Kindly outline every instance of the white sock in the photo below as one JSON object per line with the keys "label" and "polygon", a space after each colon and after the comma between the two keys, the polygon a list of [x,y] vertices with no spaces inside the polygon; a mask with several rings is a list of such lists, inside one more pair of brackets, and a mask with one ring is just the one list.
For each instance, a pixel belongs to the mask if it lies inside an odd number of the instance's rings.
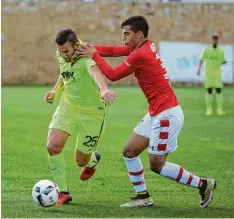
{"label": "white sock", "polygon": [[174,180],[181,184],[184,184],[193,187],[198,188],[198,187],[200,183],[201,178],[197,176],[192,174],[185,170],[180,166],[176,164],[168,162],[166,162],[161,171],[160,175]]}
{"label": "white sock", "polygon": [[139,157],[132,158],[128,158],[124,157],[128,171],[128,173],[130,180],[132,183],[136,192],[138,193],[141,192],[147,192],[147,188],[145,182],[144,175],[144,171],[142,163]]}

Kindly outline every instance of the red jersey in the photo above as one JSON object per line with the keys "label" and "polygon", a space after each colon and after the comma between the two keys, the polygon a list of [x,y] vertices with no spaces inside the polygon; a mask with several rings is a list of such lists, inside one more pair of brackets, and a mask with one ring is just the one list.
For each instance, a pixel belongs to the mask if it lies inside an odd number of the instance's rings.
{"label": "red jersey", "polygon": [[[136,77],[140,86],[148,101],[149,105],[149,112],[152,117],[158,114],[167,109],[177,106],[178,102],[174,92],[171,87],[167,72],[158,54],[153,42],[147,39],[140,47],[134,50],[128,49],[125,45],[117,46],[95,46],[97,51],[93,55],[93,59],[97,64],[109,80],[115,81],[125,77],[132,74]],[[128,56],[126,60],[115,68],[113,68],[100,56],[107,57]]]}

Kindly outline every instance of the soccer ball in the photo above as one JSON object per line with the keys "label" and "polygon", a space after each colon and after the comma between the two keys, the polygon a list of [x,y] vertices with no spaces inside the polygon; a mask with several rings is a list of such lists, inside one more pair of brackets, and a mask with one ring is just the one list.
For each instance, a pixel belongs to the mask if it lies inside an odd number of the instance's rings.
{"label": "soccer ball", "polygon": [[49,180],[41,180],[35,184],[32,190],[32,197],[36,204],[43,207],[49,207],[54,205],[58,201],[59,193],[60,192],[58,186],[51,181]]}

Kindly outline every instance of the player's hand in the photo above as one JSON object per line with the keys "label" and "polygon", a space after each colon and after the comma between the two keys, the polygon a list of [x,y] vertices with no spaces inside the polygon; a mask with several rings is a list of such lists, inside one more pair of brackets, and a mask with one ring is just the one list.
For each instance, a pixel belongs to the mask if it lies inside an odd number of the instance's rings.
{"label": "player's hand", "polygon": [[101,90],[101,95],[102,101],[104,104],[111,105],[116,100],[117,96],[117,95],[114,91],[108,90],[103,90],[102,92]]}
{"label": "player's hand", "polygon": [[201,72],[200,68],[198,68],[196,73],[199,77],[200,74],[200,70]]}
{"label": "player's hand", "polygon": [[46,93],[44,97],[45,104],[46,103],[52,104],[54,101],[55,93],[52,91],[50,91]]}
{"label": "player's hand", "polygon": [[76,54],[80,57],[85,57],[92,58],[93,54],[96,52],[96,48],[95,50],[94,46],[87,44],[85,45],[80,45],[78,49],[76,50]]}

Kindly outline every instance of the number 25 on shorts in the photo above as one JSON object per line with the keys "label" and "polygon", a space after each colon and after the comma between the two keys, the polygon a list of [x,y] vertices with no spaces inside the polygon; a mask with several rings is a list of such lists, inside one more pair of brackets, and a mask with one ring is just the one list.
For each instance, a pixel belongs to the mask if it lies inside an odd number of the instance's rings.
{"label": "number 25 on shorts", "polygon": [[99,136],[92,136],[94,137],[87,135],[85,138],[88,140],[86,141],[82,144],[88,147],[96,147],[96,146],[98,142]]}

